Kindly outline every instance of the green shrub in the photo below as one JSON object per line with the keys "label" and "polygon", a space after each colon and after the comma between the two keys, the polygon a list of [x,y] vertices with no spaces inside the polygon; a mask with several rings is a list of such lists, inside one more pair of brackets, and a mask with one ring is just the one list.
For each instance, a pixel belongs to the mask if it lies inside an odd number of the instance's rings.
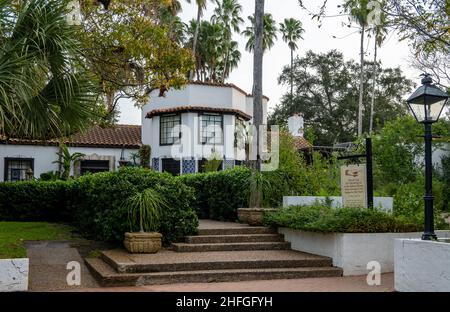
{"label": "green shrub", "polygon": [[441,158],[442,166],[442,170],[441,179],[443,183],[443,210],[448,211],[450,210],[450,156],[444,156]]}
{"label": "green shrub", "polygon": [[66,182],[62,181],[24,181],[22,182],[8,182],[0,183],[0,220],[7,221],[70,221],[72,218],[66,207],[67,200],[71,187],[71,181]]}
{"label": "green shrub", "polygon": [[216,220],[229,220],[234,221],[237,217],[237,209],[248,206],[248,188],[246,184],[251,173],[250,169],[243,167],[237,167],[219,172],[198,173],[179,176],[178,179],[186,185],[195,189],[195,200],[192,205],[200,218],[210,218]]}
{"label": "green shrub", "polygon": [[[380,211],[376,210],[347,208],[334,209],[329,207],[319,206],[304,207],[304,205],[280,209],[278,212],[267,214],[264,221],[266,225],[276,227],[286,227],[299,230],[326,233],[375,233],[398,232],[419,232],[423,230],[423,221],[414,218],[403,216],[398,216]],[[448,225],[444,228],[448,228]]]}
{"label": "green shrub", "polygon": [[[163,239],[166,244],[176,241],[180,241],[185,235],[195,234],[198,223],[197,217],[191,206],[195,199],[193,190],[185,185],[169,174],[165,173],[159,173],[146,169],[125,167],[115,172],[109,172],[83,176],[73,182],[69,207],[74,216],[76,225],[84,235],[103,241],[122,242],[125,232],[129,232],[128,211],[123,204],[126,199],[148,188],[155,189],[164,199],[167,203],[160,216],[160,231],[163,235]],[[139,229],[135,226],[134,231]]]}

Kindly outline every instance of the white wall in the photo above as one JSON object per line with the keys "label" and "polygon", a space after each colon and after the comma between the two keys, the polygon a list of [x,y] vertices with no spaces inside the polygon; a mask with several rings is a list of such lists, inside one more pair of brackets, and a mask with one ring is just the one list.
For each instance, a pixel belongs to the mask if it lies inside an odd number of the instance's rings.
{"label": "white wall", "polygon": [[397,239],[395,242],[395,269],[394,273],[395,287],[395,291],[406,292],[450,292],[450,243],[427,241],[408,239]]}
{"label": "white wall", "polygon": [[[59,148],[55,146],[44,146],[22,145],[14,145],[0,144],[0,181],[4,181],[4,161],[5,157],[22,158],[34,158],[34,177],[39,178],[42,173],[58,170],[58,165],[51,162],[58,160],[57,152],[59,151]],[[71,153],[79,152],[88,155],[96,154],[100,156],[113,156],[115,160],[114,168],[118,168],[122,150],[121,148],[101,148],[79,147],[69,147],[70,154]],[[124,158],[131,161],[131,153],[136,152],[138,150],[124,149]],[[73,175],[73,169],[71,173]]]}
{"label": "white wall", "polygon": [[[401,238],[420,238],[422,234],[418,232],[408,233],[329,233],[325,234],[321,233],[303,231],[286,228],[279,228],[278,232],[284,235],[286,241],[291,242],[291,248],[295,250],[329,257],[333,259],[333,265],[342,268],[344,276],[368,274],[372,269],[367,270],[367,264],[372,261],[377,261],[380,265],[381,273],[394,272],[394,240]],[[435,231],[439,238],[446,238],[450,237],[450,231]]]}
{"label": "white wall", "polygon": [[[159,97],[159,90],[153,91],[150,95],[150,100],[149,104],[145,105],[142,110],[142,140],[143,144],[151,145],[152,151],[152,158],[166,158],[193,157],[197,159],[208,158],[212,153],[214,147],[217,153],[225,155],[227,159],[245,160],[245,150],[234,151],[234,138],[235,116],[231,115],[224,115],[224,145],[215,145],[217,146],[199,144],[199,125],[197,113],[181,113],[183,129],[182,146],[180,151],[180,146],[160,146],[159,142],[160,136],[159,115],[147,120],[146,116],[149,112],[156,109],[183,106],[201,106],[219,108],[231,108],[240,110],[250,115],[253,115],[253,98],[234,88],[230,87],[223,87],[199,85],[191,84],[180,90],[171,90],[167,92],[164,97]],[[263,122],[267,124],[267,99],[263,98]]]}

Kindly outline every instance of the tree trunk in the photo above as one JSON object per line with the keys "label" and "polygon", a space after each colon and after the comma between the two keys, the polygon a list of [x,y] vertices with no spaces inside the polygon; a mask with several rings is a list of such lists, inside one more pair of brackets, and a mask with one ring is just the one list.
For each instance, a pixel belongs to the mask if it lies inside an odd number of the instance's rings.
{"label": "tree trunk", "polygon": [[358,115],[358,137],[362,137],[363,123],[363,94],[364,72],[364,41],[365,27],[363,23],[361,30],[361,36],[360,57],[360,81],[359,94]]}
{"label": "tree trunk", "polygon": [[293,104],[293,50],[291,47],[291,61],[290,76],[290,80],[291,96],[291,108]]}
{"label": "tree trunk", "polygon": [[[198,6],[197,17],[197,22],[195,31],[194,35],[193,44],[193,54],[196,60],[196,50],[199,32],[200,26],[201,17],[202,13],[202,9],[200,5]],[[194,76],[194,70],[191,70],[189,78],[191,80],[193,80]],[[194,63],[197,64],[197,62]]]}
{"label": "tree trunk", "polygon": [[373,73],[372,90],[372,94],[370,112],[370,117],[369,134],[372,134],[373,128],[374,107],[375,97],[376,82],[377,74],[377,68],[376,64],[377,60],[377,38],[375,35],[374,59],[373,68]]}
{"label": "tree trunk", "polygon": [[262,88],[263,66],[263,29],[264,7],[264,0],[255,0],[255,39],[254,56],[253,79],[253,123],[256,128],[256,141],[257,145],[256,162],[256,168],[259,172],[261,169],[261,158],[259,144],[260,146],[260,139],[259,127],[262,123],[263,116],[262,101]]}

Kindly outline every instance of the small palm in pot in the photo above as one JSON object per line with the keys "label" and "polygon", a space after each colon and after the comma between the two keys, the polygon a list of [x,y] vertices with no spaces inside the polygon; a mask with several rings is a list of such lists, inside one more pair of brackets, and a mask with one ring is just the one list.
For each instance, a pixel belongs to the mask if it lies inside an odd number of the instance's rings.
{"label": "small palm in pot", "polygon": [[131,232],[125,233],[124,245],[127,250],[132,253],[157,253],[161,248],[162,244],[161,240],[162,236],[158,231],[160,226],[161,209],[167,205],[163,197],[154,189],[149,188],[130,197],[125,201],[124,205],[128,211],[128,215],[131,229],[137,224],[139,227],[139,232]]}

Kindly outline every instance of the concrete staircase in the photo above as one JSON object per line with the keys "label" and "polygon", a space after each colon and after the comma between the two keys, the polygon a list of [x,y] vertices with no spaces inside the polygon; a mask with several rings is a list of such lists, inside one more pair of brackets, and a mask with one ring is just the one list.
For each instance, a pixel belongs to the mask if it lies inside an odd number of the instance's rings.
{"label": "concrete staircase", "polygon": [[332,267],[332,259],[328,258],[290,250],[290,243],[284,241],[283,237],[274,230],[264,227],[235,226],[223,228],[201,228],[197,236],[189,236],[185,238],[185,242],[173,244],[171,250],[163,250],[156,254],[130,254],[123,250],[103,251],[100,258],[85,259],[87,264],[91,271],[101,284],[105,286],[124,286],[200,282],[216,282],[281,279],[342,276],[341,268]]}

